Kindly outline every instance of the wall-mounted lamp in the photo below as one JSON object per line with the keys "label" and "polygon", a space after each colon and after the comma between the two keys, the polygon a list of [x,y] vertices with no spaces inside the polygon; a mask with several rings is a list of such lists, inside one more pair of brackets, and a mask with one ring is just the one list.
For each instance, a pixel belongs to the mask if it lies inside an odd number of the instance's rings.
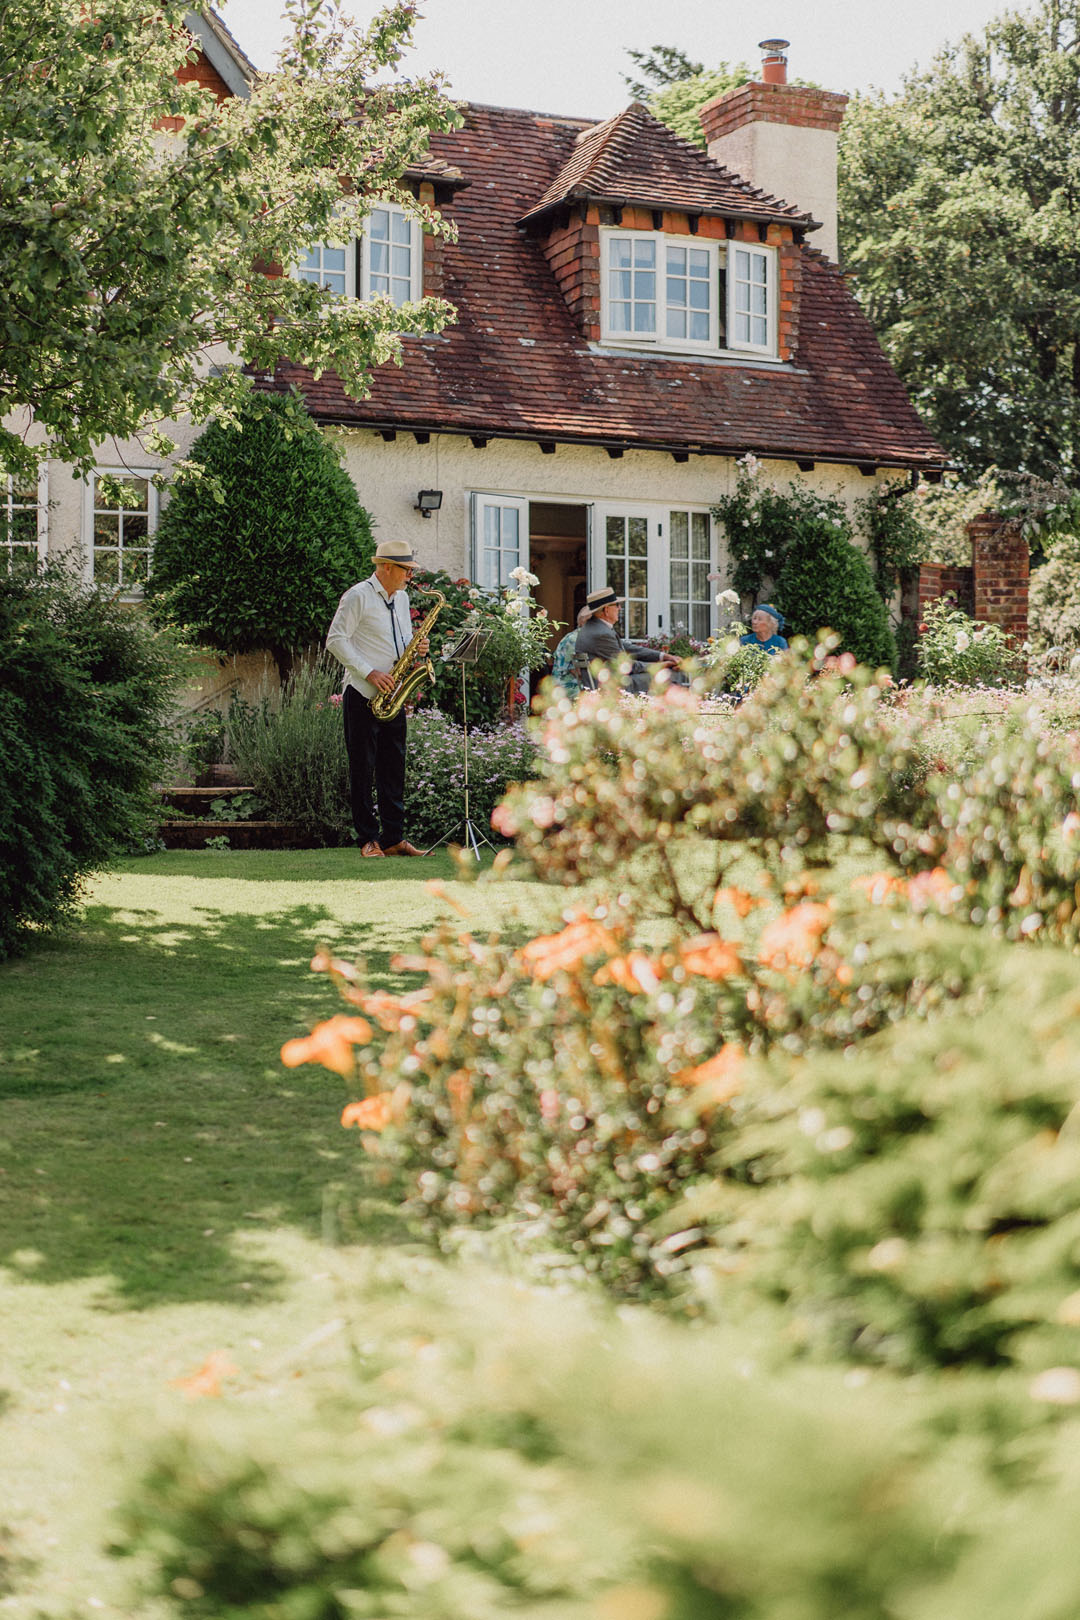
{"label": "wall-mounted lamp", "polygon": [[419,511],[425,519],[429,518],[432,512],[437,512],[441,507],[443,496],[442,490],[420,490],[414,509]]}

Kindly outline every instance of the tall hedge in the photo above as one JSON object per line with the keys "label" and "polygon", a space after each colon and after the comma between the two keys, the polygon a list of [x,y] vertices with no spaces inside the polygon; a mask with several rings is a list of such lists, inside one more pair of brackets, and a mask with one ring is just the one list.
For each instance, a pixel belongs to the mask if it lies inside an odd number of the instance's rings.
{"label": "tall hedge", "polygon": [[335,448],[311,419],[298,395],[251,395],[232,423],[212,423],[195,443],[190,458],[204,476],[176,483],[156,534],[150,595],[159,610],[201,642],[231,654],[269,649],[284,680],[297,651],[324,637],[342,592],[370,572],[374,549],[370,520]]}
{"label": "tall hedge", "polygon": [[152,628],[145,616],[55,570],[38,575],[16,576],[0,572],[0,960],[14,952],[37,929],[57,923],[76,901],[81,880],[145,834],[151,817],[151,790],[172,748],[170,722],[178,669],[172,639]]}

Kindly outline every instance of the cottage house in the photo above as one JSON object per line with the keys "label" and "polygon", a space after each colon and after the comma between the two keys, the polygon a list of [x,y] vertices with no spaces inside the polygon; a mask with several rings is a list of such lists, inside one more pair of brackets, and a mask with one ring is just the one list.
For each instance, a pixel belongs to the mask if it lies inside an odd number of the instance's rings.
{"label": "cottage house", "polygon": [[715,574],[724,572],[723,544],[709,506],[733,486],[736,460],[751,451],[778,486],[799,473],[815,488],[851,502],[881,481],[920,472],[939,477],[946,458],[916,414],[836,264],[836,137],[847,97],[788,83],[782,42],[768,42],[762,79],[716,98],[701,111],[708,151],[681,140],[639,103],[600,123],[504,108],[467,105],[461,130],[432,138],[429,160],[406,177],[422,200],[436,204],[459,225],[457,244],[422,236],[391,206],[374,209],[361,240],[342,250],[314,248],[305,268],[348,296],[442,294],[457,307],[458,323],[437,337],[406,338],[404,367],[382,366],[366,399],[351,399],[331,373],[318,378],[287,365],[261,385],[300,388],[314,417],[340,435],[349,470],[382,535],[408,538],[426,562],[495,587],[523,563],[541,580],[535,594],[553,617],[569,623],[587,590],[608,582],[627,598],[626,623],[633,636],[685,630],[700,638],[714,627]]}
{"label": "cottage house", "polygon": [[[722,539],[709,507],[733,486],[738,458],[752,452],[777,486],[800,473],[812,487],[851,502],[885,480],[940,473],[946,458],[917,416],[836,264],[836,137],[846,97],[788,83],[782,42],[769,41],[761,79],[718,97],[701,111],[707,151],[681,140],[638,103],[602,122],[470,104],[459,131],[433,136],[427,157],[405,176],[407,185],[458,223],[456,244],[425,235],[392,204],[373,207],[361,238],[346,247],[314,243],[294,274],[320,281],[344,298],[386,295],[398,304],[435,292],[456,305],[457,323],[438,336],[405,338],[403,367],[381,366],[365,399],[351,398],[331,372],[319,378],[288,364],[256,381],[266,389],[300,388],[315,419],[339,438],[351,476],[381,535],[408,538],[427,563],[496,587],[522,564],[539,576],[538,598],[554,619],[569,622],[586,591],[606,581],[626,597],[629,633],[710,633],[717,576],[726,573]],[[119,510],[100,494],[96,478],[76,483],[58,463],[45,466],[37,491],[7,490],[15,543],[81,556],[87,576],[135,593],[151,564],[157,495],[149,480],[157,465],[141,446],[102,445],[100,468],[132,478],[139,503]],[[202,52],[191,72],[220,95],[245,94],[254,70],[217,18],[190,15]],[[183,426],[176,435],[185,450],[194,434]]]}

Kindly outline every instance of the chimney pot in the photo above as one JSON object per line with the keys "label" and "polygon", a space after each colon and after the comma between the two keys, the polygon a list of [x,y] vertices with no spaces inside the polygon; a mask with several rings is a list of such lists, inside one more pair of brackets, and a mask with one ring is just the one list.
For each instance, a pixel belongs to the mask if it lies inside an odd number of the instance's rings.
{"label": "chimney pot", "polygon": [[770,84],[787,84],[787,58],[785,53],[790,44],[789,40],[776,38],[759,42],[759,49],[763,52],[762,69],[762,82]]}

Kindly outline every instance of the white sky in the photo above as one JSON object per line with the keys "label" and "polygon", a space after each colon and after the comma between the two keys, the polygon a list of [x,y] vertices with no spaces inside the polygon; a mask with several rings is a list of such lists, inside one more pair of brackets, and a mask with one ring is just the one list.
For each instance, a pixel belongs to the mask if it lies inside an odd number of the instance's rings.
{"label": "white sky", "polygon": [[[709,0],[559,0],[424,0],[414,35],[416,48],[404,68],[408,73],[438,68],[449,75],[452,93],[463,99],[579,116],[605,117],[630,100],[620,75],[631,68],[626,48],[645,50],[658,43],[674,45],[708,66],[718,61],[758,63],[757,41],[771,36],[790,39],[789,71],[831,90],[898,89],[901,75],[916,64],[927,65],[937,49],[968,31],[976,31],[1006,7],[1010,0],[763,0],[753,7]],[[218,0],[218,9],[243,48],[259,68],[271,68],[281,37],[280,0]],[[374,0],[352,0],[344,8],[363,23],[379,9]]]}

